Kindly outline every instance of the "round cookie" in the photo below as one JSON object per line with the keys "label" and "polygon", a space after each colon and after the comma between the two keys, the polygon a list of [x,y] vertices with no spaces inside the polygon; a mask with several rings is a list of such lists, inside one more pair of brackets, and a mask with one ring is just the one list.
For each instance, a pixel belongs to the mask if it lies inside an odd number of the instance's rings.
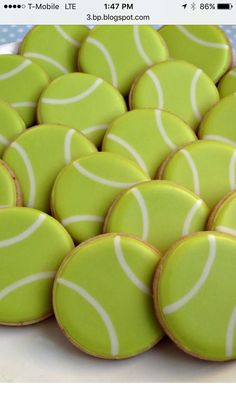
{"label": "round cookie", "polygon": [[24,121],[22,119],[15,109],[11,108],[6,102],[0,100],[0,157],[4,150],[10,143],[12,141],[20,134],[24,131],[25,127]]}
{"label": "round cookie", "polygon": [[158,109],[141,109],[128,112],[114,121],[108,129],[105,134],[102,145],[102,150],[119,154],[132,160],[141,167],[144,172],[149,174],[151,178],[155,177],[157,170],[162,162],[168,155],[172,151],[187,143],[197,140],[196,136],[192,129],[179,118],[172,114]]}
{"label": "round cookie", "polygon": [[131,90],[129,100],[131,109],[148,108],[159,108],[173,113],[181,118],[195,130],[196,130],[202,118],[208,110],[218,102],[219,98],[219,94],[217,89],[212,80],[200,69],[191,64],[184,61],[172,60],[155,65],[142,74],[140,78],[136,80]]}
{"label": "round cookie", "polygon": [[127,95],[133,82],[139,74],[149,67],[157,63],[168,59],[168,50],[161,36],[151,27],[147,25],[139,26],[126,25],[122,26],[101,25],[94,28],[81,46],[79,53],[79,68],[86,73],[93,74],[106,80],[119,90],[123,95]]}
{"label": "round cookie", "polygon": [[214,141],[199,141],[187,145],[174,153],[164,162],[158,174],[159,179],[167,180],[175,182],[191,190],[205,201],[209,208],[213,208],[222,197],[231,190],[236,189],[236,149],[230,145]]}
{"label": "round cookie", "polygon": [[132,162],[125,158],[112,153],[100,152],[77,160],[62,170],[56,180],[52,192],[51,205],[53,214],[66,228],[72,237],[77,242],[81,242],[101,233],[104,220],[106,214],[113,201],[120,192],[137,183],[145,181],[150,179],[141,169]]}
{"label": "round cookie", "polygon": [[236,117],[235,119],[236,111],[236,95],[232,95],[220,100],[219,103],[210,110],[203,119],[199,129],[199,138],[206,140],[211,140],[218,141],[230,144],[236,147]]}
{"label": "round cookie", "polygon": [[0,209],[22,205],[22,195],[20,189],[19,184],[12,170],[8,167],[4,161],[0,160]]}
{"label": "round cookie", "polygon": [[163,181],[150,181],[138,185],[131,188],[119,197],[112,205],[107,215],[104,226],[104,231],[110,233],[121,232],[135,235],[147,241],[162,251],[166,251],[175,241],[182,237],[197,231],[204,230],[209,211],[205,203],[196,195],[184,188],[171,182]]}
{"label": "round cookie", "polygon": [[72,73],[58,78],[53,81],[43,93],[40,99],[38,109],[38,119],[41,124],[49,123],[64,124],[79,130],[86,135],[95,145],[99,145],[108,126],[115,118],[125,113],[127,109],[124,99],[116,89],[108,83],[92,75],[79,73]]}
{"label": "round cookie", "polygon": [[216,83],[225,73],[231,65],[232,61],[232,52],[229,41],[223,31],[218,26],[208,25],[168,25],[162,27],[159,32],[167,44],[171,58],[176,59],[181,59],[189,62],[200,68]]}
{"label": "round cookie", "polygon": [[236,67],[233,67],[221,80],[218,86],[219,93],[221,98],[223,98],[234,93],[236,93]]}
{"label": "round cookie", "polygon": [[154,300],[158,318],[170,338],[185,352],[202,359],[214,361],[224,361],[236,358],[236,342],[235,333],[236,311],[236,283],[235,279],[236,263],[236,238],[222,233],[208,232],[202,232],[183,239],[175,244],[164,257],[158,267],[154,283]]}
{"label": "round cookie", "polygon": [[152,281],[155,270],[160,258],[160,252],[142,241],[123,235],[116,235],[103,235],[90,240],[77,247],[67,258],[58,271],[53,290],[53,304],[56,318],[63,331],[71,342],[82,350],[94,356],[109,359],[118,359],[132,357],[151,348],[163,337],[163,332],[155,318],[155,314],[152,301],[151,290]]}
{"label": "round cookie", "polygon": [[228,194],[219,201],[212,212],[210,217],[209,217],[207,229],[229,234],[236,236],[236,216],[235,218],[236,210],[236,192],[234,191]]}
{"label": "round cookie", "polygon": [[35,208],[43,211],[48,212],[50,207],[50,197],[52,188],[55,180],[58,174],[66,165],[79,158],[97,151],[94,145],[81,133],[65,126],[53,125],[40,125],[27,130],[14,141],[8,148],[4,154],[3,158],[15,172],[20,183],[24,198],[24,206]]}
{"label": "round cookie", "polygon": [[68,73],[75,72],[77,69],[77,62],[78,50],[81,43],[88,34],[89,30],[86,26],[80,25],[39,25],[30,30],[24,39],[20,47],[20,54],[30,59],[40,65],[50,77],[52,79]]}
{"label": "round cookie", "polygon": [[35,121],[37,102],[42,91],[49,83],[49,79],[46,73],[39,66],[28,59],[18,55],[0,55],[0,99],[2,99],[9,103],[20,115],[24,121],[27,127],[33,125]]}
{"label": "round cookie", "polygon": [[64,228],[53,218],[41,212],[34,209],[24,208],[8,208],[0,210],[0,256],[1,260],[0,269],[0,324],[13,325],[18,325],[35,323],[48,317],[52,314],[52,308],[51,295],[53,282],[56,272],[65,256],[72,250],[74,246],[71,238]]}

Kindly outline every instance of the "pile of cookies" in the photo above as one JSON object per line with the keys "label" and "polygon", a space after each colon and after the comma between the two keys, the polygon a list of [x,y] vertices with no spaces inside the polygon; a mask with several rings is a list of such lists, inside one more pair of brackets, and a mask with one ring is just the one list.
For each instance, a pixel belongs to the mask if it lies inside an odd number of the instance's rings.
{"label": "pile of cookies", "polygon": [[232,69],[232,51],[225,34],[217,26],[164,26],[158,31],[148,26],[98,26],[91,30],[83,26],[37,26],[29,32],[20,47],[19,55],[0,55],[0,271],[0,324],[9,326],[33,324],[55,314],[59,326],[73,344],[93,356],[110,359],[129,358],[147,350],[159,342],[165,333],[184,351],[202,359],[222,361],[236,358],[236,77],[236,69]]}

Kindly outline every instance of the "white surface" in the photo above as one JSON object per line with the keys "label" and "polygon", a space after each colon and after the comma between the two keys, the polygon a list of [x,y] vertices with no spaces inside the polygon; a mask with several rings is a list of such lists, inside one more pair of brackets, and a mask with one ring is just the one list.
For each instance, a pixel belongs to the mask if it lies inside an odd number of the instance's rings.
{"label": "white surface", "polygon": [[78,383],[123,382],[236,382],[236,362],[212,363],[198,360],[185,354],[178,349],[166,338],[150,351],[137,357],[128,360],[110,361],[97,359],[84,354],[74,347],[62,334],[53,318],[33,326],[21,327],[0,327],[0,346],[1,350],[0,365],[0,382],[74,382]]}

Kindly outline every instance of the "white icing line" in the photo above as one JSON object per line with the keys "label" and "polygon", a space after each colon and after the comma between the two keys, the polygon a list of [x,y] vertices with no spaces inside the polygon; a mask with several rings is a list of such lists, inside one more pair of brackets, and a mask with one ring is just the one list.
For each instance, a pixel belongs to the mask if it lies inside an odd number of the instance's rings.
{"label": "white icing line", "polygon": [[230,189],[232,190],[236,189],[235,175],[236,157],[236,151],[234,151],[230,161],[229,170],[229,175]]}
{"label": "white icing line", "polygon": [[11,206],[9,205],[0,205],[0,209],[9,208]]}
{"label": "white icing line", "polygon": [[143,292],[148,295],[152,295],[150,290],[135,274],[131,269],[127,263],[124,257],[121,246],[121,240],[120,236],[116,236],[114,240],[115,251],[118,262],[121,268],[131,282],[139,289]]}
{"label": "white icing line", "polygon": [[74,162],[73,165],[78,172],[91,180],[104,185],[107,186],[118,188],[128,188],[132,186],[137,182],[128,183],[122,182],[118,182],[105,179],[92,173],[88,171],[84,168],[77,162]]}
{"label": "white icing line", "polygon": [[106,130],[108,127],[108,125],[106,124],[103,124],[99,125],[90,127],[80,130],[84,135],[90,134],[90,133],[102,130]]}
{"label": "white icing line", "polygon": [[112,58],[105,46],[99,41],[93,38],[89,37],[84,41],[92,44],[96,46],[102,53],[109,67],[111,75],[112,82],[113,86],[118,87],[118,79],[115,66],[112,60]]}
{"label": "white icing line", "polygon": [[128,150],[130,154],[131,154],[138,164],[142,169],[145,173],[148,173],[148,170],[146,165],[144,161],[137,151],[129,144],[123,139],[120,137],[114,134],[110,133],[107,137],[108,139],[117,143],[123,147],[127,150]]}
{"label": "white icing line", "polygon": [[140,55],[144,61],[148,66],[152,66],[153,64],[152,60],[148,57],[142,45],[140,36],[139,31],[139,26],[134,26],[134,41],[138,51]]}
{"label": "white icing line", "polygon": [[55,28],[60,35],[67,41],[78,48],[80,47],[80,42],[76,40],[66,33],[61,27],[62,26],[56,25],[54,25]]}
{"label": "white icing line", "polygon": [[2,144],[6,146],[9,145],[10,141],[7,140],[4,136],[0,134],[0,144]]}
{"label": "white icing line", "polygon": [[175,150],[178,148],[176,146],[169,137],[166,131],[162,122],[161,116],[162,112],[160,109],[158,109],[154,111],[155,113],[157,126],[165,143],[169,146],[170,149]]}
{"label": "white icing line", "polygon": [[29,188],[29,195],[28,199],[27,206],[32,208],[34,205],[36,190],[36,186],[35,177],[32,165],[28,156],[26,152],[17,142],[13,142],[11,145],[12,149],[13,148],[18,152],[22,159],[25,165],[28,174],[30,187]]}
{"label": "white icing line", "polygon": [[232,228],[224,226],[218,225],[220,226],[216,226],[215,230],[219,232],[230,234],[236,236],[236,230]]}
{"label": "white icing line", "polygon": [[23,101],[21,102],[17,102],[11,103],[11,106],[14,108],[25,107],[29,107],[36,108],[37,105],[36,102],[27,101]]}
{"label": "white icing line", "polygon": [[92,215],[88,214],[89,215],[77,215],[66,218],[61,221],[64,226],[70,225],[70,224],[78,222],[96,222],[103,223],[105,218],[105,217],[100,216],[96,215]]}
{"label": "white icing line", "polygon": [[220,135],[208,134],[202,137],[203,140],[210,140],[222,142],[232,145],[235,147],[236,147],[236,141],[231,140],[226,137]]}
{"label": "white icing line", "polygon": [[179,29],[182,34],[183,34],[192,41],[202,46],[213,48],[229,49],[229,45],[225,44],[218,43],[206,41],[201,39],[189,32],[184,26],[180,25],[175,26]]}
{"label": "white icing line", "polygon": [[73,136],[75,132],[75,130],[73,129],[69,129],[69,130],[66,134],[64,142],[64,151],[65,163],[68,164],[71,162],[71,141]]}
{"label": "white icing line", "polygon": [[202,73],[202,71],[201,69],[197,69],[193,77],[191,84],[190,93],[190,97],[192,109],[196,118],[198,122],[200,122],[202,118],[202,116],[198,108],[197,101],[197,94],[196,96],[197,84],[199,79]]}
{"label": "white icing line", "polygon": [[185,219],[182,234],[182,236],[185,236],[189,234],[190,233],[190,229],[192,221],[195,215],[202,204],[203,202],[202,200],[198,200],[192,207],[188,213]]}
{"label": "white icing line", "polygon": [[236,307],[234,307],[233,311],[230,318],[227,328],[226,339],[226,346],[225,350],[226,356],[231,357],[233,356],[234,339],[234,335],[236,326]]}
{"label": "white icing line", "polygon": [[46,217],[46,214],[42,213],[43,214],[40,214],[34,223],[24,231],[18,235],[4,240],[0,240],[0,248],[2,248],[9,247],[9,246],[17,244],[17,243],[22,241],[32,235],[41,225],[44,221]]}
{"label": "white icing line", "polygon": [[185,156],[188,163],[192,172],[193,178],[194,188],[194,192],[198,195],[200,195],[200,186],[199,177],[198,173],[197,168],[190,154],[187,150],[183,149],[181,149],[180,152]]}
{"label": "white icing line", "polygon": [[236,72],[234,71],[230,71],[230,73],[229,74],[234,77],[236,77]]}
{"label": "white icing line", "polygon": [[209,243],[209,253],[207,261],[200,276],[199,280],[198,280],[190,291],[177,301],[174,303],[164,307],[163,309],[163,313],[166,314],[170,314],[178,310],[188,303],[193,297],[195,297],[206,281],[209,275],[209,274],[214,262],[216,254],[216,244],[215,237],[210,235],[209,235],[208,239]]}
{"label": "white icing line", "polygon": [[26,59],[20,65],[13,69],[5,73],[1,74],[0,75],[0,81],[5,80],[14,76],[18,74],[31,64],[33,63],[30,60]]}
{"label": "white icing line", "polygon": [[49,63],[58,69],[64,74],[70,73],[69,72],[69,70],[67,69],[61,64],[57,61],[52,58],[45,55],[33,52],[27,52],[29,53],[24,53],[24,57],[40,59],[41,60]]}
{"label": "white icing line", "polygon": [[63,99],[51,98],[42,98],[42,103],[44,103],[54,105],[60,105],[69,104],[77,102],[79,102],[87,97],[93,93],[103,82],[103,80],[101,79],[97,79],[87,90],[80,94],[72,97]]}
{"label": "white icing line", "polygon": [[143,230],[142,234],[142,238],[143,240],[147,240],[148,239],[149,229],[149,221],[148,212],[145,201],[143,197],[138,189],[135,188],[131,190],[131,192],[134,196],[139,206],[141,212],[142,218]]}
{"label": "white icing line", "polygon": [[43,272],[35,274],[33,274],[27,277],[21,279],[8,286],[0,291],[0,300],[1,300],[9,294],[16,290],[17,289],[22,287],[35,281],[45,279],[51,279],[55,277],[56,272],[52,271],[50,272]]}
{"label": "white icing line", "polygon": [[117,334],[114,327],[112,322],[109,316],[99,302],[84,289],[78,285],[72,282],[62,278],[58,278],[60,279],[57,279],[57,283],[61,284],[71,289],[77,293],[89,303],[96,311],[99,315],[103,321],[108,333],[110,341],[111,347],[111,353],[114,357],[115,356],[119,353],[119,344]]}
{"label": "white icing line", "polygon": [[154,84],[156,90],[157,96],[158,94],[159,103],[158,108],[161,108],[161,110],[164,106],[164,97],[161,84],[158,78],[155,73],[151,70],[150,69],[147,71],[147,75],[150,77]]}

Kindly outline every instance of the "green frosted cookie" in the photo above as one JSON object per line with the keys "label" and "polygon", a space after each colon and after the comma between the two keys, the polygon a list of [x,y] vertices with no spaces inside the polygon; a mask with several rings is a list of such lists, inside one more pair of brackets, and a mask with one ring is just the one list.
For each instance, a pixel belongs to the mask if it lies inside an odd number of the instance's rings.
{"label": "green frosted cookie", "polygon": [[63,224],[76,242],[81,242],[101,233],[104,220],[106,214],[113,201],[120,192],[137,183],[150,179],[141,169],[132,162],[125,158],[111,153],[100,152],[77,160],[62,170],[58,176],[53,187],[51,203],[54,216]]}
{"label": "green frosted cookie", "polygon": [[199,138],[206,140],[211,140],[218,141],[230,144],[236,147],[236,95],[231,95],[219,101],[217,105],[212,108],[206,115],[201,124],[199,130]]}
{"label": "green frosted cookie", "polygon": [[229,235],[211,232],[206,232],[193,235],[176,243],[164,257],[158,267],[154,284],[154,299],[158,317],[167,334],[182,350],[196,357],[213,361],[224,361],[236,358],[236,339],[235,335],[236,315],[236,283],[235,279],[236,263],[236,239]]}
{"label": "green frosted cookie", "polygon": [[34,124],[36,111],[37,102],[42,91],[46,87],[49,82],[49,79],[46,73],[39,66],[28,59],[18,55],[0,55],[0,99],[4,100],[9,103],[12,107],[16,109],[25,122],[26,126],[30,126]]}
{"label": "green frosted cookie", "polygon": [[232,52],[229,41],[224,33],[219,27],[211,25],[168,25],[163,27],[158,31],[164,39],[168,47],[171,58],[178,59],[182,59],[191,63],[202,69],[214,82],[218,82],[231,65],[232,59]]}
{"label": "green frosted cookie", "polygon": [[24,205],[48,212],[50,207],[50,195],[53,184],[59,172],[68,164],[80,157],[93,153],[97,151],[94,145],[84,136],[79,132],[65,126],[53,125],[40,125],[27,130],[14,141],[8,148],[4,154],[3,158],[15,172],[20,183],[24,198]]}
{"label": "green frosted cookie", "polygon": [[79,67],[83,72],[96,75],[104,79],[120,90],[122,94],[127,95],[133,82],[139,74],[149,67],[159,62],[167,60],[168,56],[168,50],[161,36],[151,27],[147,25],[139,26],[126,25],[122,26],[118,25],[110,26],[102,25],[94,28],[81,46],[79,53]]}
{"label": "green frosted cookie", "polygon": [[74,248],[72,240],[64,228],[55,220],[51,217],[37,210],[26,208],[9,208],[0,210],[0,257],[1,261],[0,268],[0,324],[13,325],[31,324],[40,321],[52,314],[52,308],[51,295],[53,282],[56,272],[65,256]]}
{"label": "green frosted cookie", "polygon": [[53,302],[55,314],[58,322],[64,333],[73,344],[93,356],[110,359],[116,359],[132,357],[151,348],[162,338],[163,332],[155,318],[151,294],[152,279],[160,257],[159,251],[140,241],[124,235],[102,235],[86,242],[75,249],[64,262],[57,273],[53,291]]}
{"label": "green frosted cookie", "polygon": [[24,121],[22,119],[15,109],[11,108],[6,102],[0,100],[0,157],[4,150],[10,143],[12,141],[20,134],[24,131],[25,127]]}
{"label": "green frosted cookie", "polygon": [[236,93],[236,67],[234,67],[222,78],[218,86],[219,93],[221,98],[223,98],[234,93]]}
{"label": "green frosted cookie", "polygon": [[146,108],[159,108],[173,113],[181,118],[195,130],[198,126],[202,118],[209,109],[219,101],[219,94],[217,89],[212,80],[200,69],[191,64],[184,61],[173,60],[161,63],[154,66],[147,70],[134,84],[131,90],[129,100],[131,109]]}
{"label": "green frosted cookie", "polygon": [[8,207],[20,206],[22,203],[22,196],[19,185],[14,173],[12,171],[5,163],[4,161],[0,160],[0,209]]}
{"label": "green frosted cookie", "polygon": [[158,175],[159,179],[167,180],[175,182],[186,187],[202,198],[211,209],[227,192],[236,189],[236,148],[229,145],[214,141],[199,141],[187,145],[173,154],[165,161],[160,170]]}
{"label": "green frosted cookie", "polygon": [[77,62],[78,50],[82,40],[88,35],[89,30],[86,26],[78,25],[42,25],[34,27],[26,36],[20,48],[20,54],[32,60],[42,67],[52,79],[65,74],[73,72],[77,70]]}
{"label": "green frosted cookie", "polygon": [[53,81],[43,93],[40,99],[38,109],[38,118],[40,123],[49,123],[64,124],[81,131],[91,140],[97,145],[99,145],[108,126],[115,118],[126,112],[126,105],[124,100],[120,93],[112,86],[103,80],[92,75],[79,73],[73,73],[58,78]]}
{"label": "green frosted cookie", "polygon": [[191,128],[180,119],[174,115],[164,111],[149,109],[141,109],[128,112],[115,120],[107,131],[103,140],[102,150],[120,154],[132,160],[141,167],[144,172],[149,174],[151,178],[155,177],[158,168],[162,162],[168,155],[172,151],[185,144],[196,140],[197,138]]}
{"label": "green frosted cookie", "polygon": [[171,182],[159,181],[150,181],[138,185],[131,188],[118,198],[111,207],[104,224],[104,232],[112,232],[133,234],[147,241],[162,251],[166,251],[176,240],[191,233],[204,229],[207,219],[209,211],[205,203],[194,194],[186,189]]}
{"label": "green frosted cookie", "polygon": [[234,190],[221,199],[212,212],[210,217],[208,221],[208,230],[215,230],[219,232],[230,234],[236,236],[236,193]]}

